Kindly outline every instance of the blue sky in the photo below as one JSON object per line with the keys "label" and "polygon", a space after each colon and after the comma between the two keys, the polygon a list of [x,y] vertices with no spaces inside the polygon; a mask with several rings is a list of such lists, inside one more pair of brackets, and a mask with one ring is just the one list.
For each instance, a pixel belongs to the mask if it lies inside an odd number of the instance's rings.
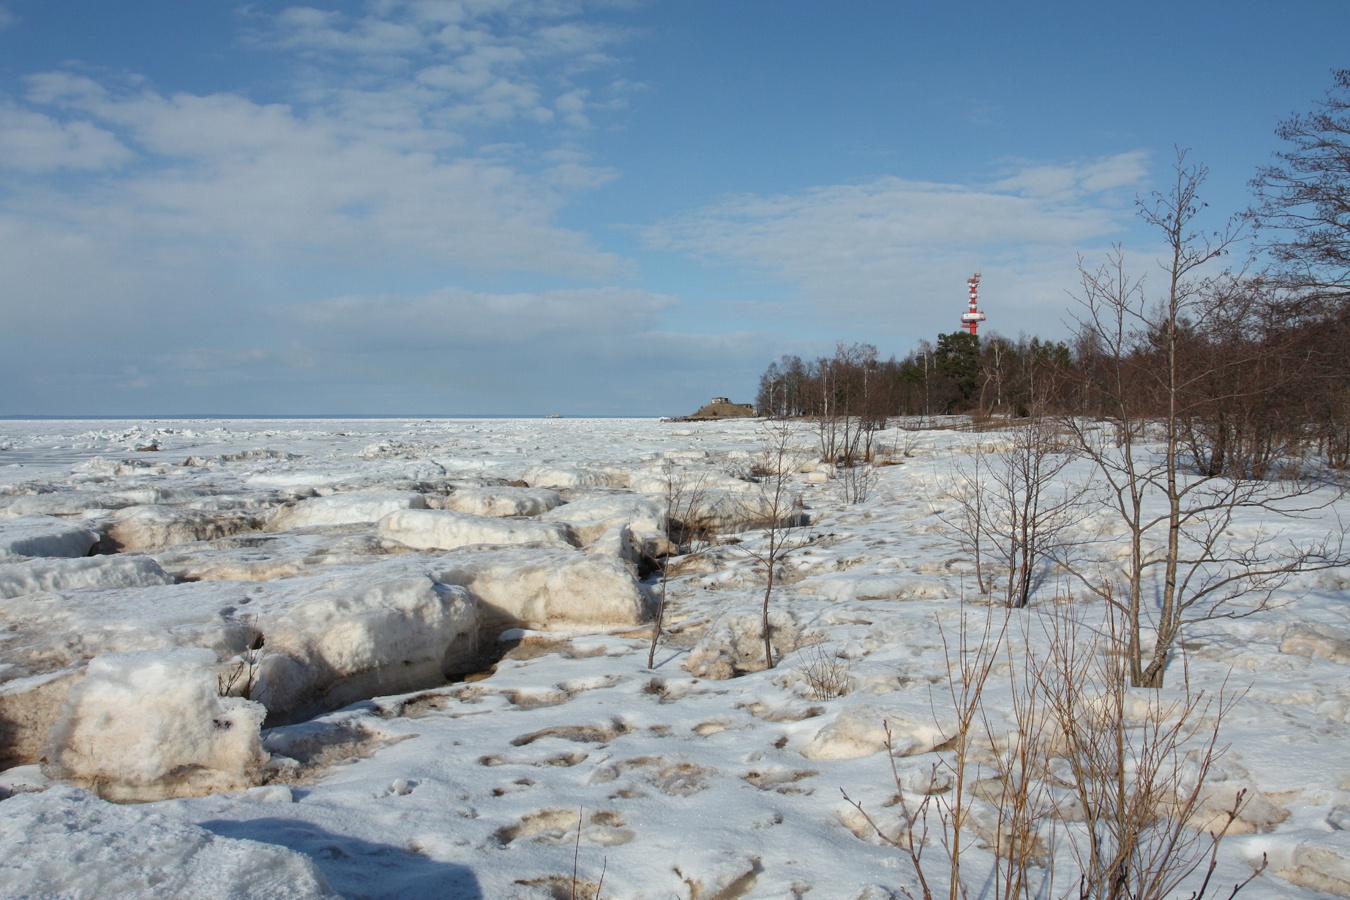
{"label": "blue sky", "polygon": [[1247,181],[1278,147],[1275,125],[1325,95],[1334,68],[1349,66],[1350,5],[1336,0],[1132,4],[759,0],[376,0],[307,5],[222,0],[0,0],[0,415],[423,414],[663,415],[690,412],[715,394],[752,400],[760,372],[781,354],[829,355],[836,341],[866,341],[895,356],[958,326],[968,275],[981,269],[988,331],[1067,337],[1079,257],[1093,264],[1115,242],[1146,272],[1154,242],[1134,217],[1134,198],[1165,188],[1178,146],[1211,169],[1204,193],[1214,229],[1248,204]]}

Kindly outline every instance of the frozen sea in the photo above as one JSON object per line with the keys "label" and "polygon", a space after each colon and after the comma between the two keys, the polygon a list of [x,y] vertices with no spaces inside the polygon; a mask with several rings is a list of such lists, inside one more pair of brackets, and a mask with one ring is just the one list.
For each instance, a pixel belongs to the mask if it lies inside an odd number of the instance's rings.
{"label": "frozen sea", "polygon": [[[1011,613],[976,596],[972,562],[951,530],[953,486],[973,455],[1000,445],[1000,432],[892,427],[877,436],[882,455],[859,500],[826,464],[809,424],[790,434],[793,464],[786,480],[804,515],[769,601],[784,641],[776,668],[755,670],[753,632],[765,590],[765,531],[753,515],[773,431],[760,420],[685,424],[648,419],[483,419],[0,420],[0,729],[12,767],[0,774],[0,896],[97,897],[794,898],[860,900],[923,895],[910,854],[876,834],[901,835],[900,791],[908,805],[950,803],[954,708],[963,654],[1007,624],[985,692],[966,784],[990,784],[998,749],[1017,744],[1016,675],[1047,639],[1046,621],[1100,622],[1101,602],[1049,574],[1028,609]],[[1208,896],[1223,896],[1268,860],[1240,896],[1265,900],[1350,895],[1350,573],[1337,569],[1295,575],[1261,612],[1191,626],[1161,694],[1131,693],[1143,707],[1203,695],[1226,705],[1205,787],[1219,809],[1241,790],[1248,805],[1221,845]],[[744,513],[695,556],[670,563],[664,635],[648,667],[649,615],[662,578],[632,548],[660,548],[673,489],[680,484]],[[1240,537],[1304,545],[1344,534],[1350,503],[1327,486],[1315,511],[1294,520],[1255,512],[1234,523]],[[997,897],[995,812],[987,789],[972,795],[962,868],[973,896]],[[1047,840],[1026,896],[1076,896],[1070,815]],[[1123,537],[1100,501],[1087,501],[1076,516],[1102,559],[1118,558]],[[922,859],[933,892],[946,896],[948,875],[941,823],[933,817]],[[1087,464],[1074,460],[1058,476],[1071,488],[1091,482]],[[242,662],[257,685],[224,684]],[[1196,891],[1208,860],[1173,896]],[[1201,707],[1202,740],[1218,707]]]}

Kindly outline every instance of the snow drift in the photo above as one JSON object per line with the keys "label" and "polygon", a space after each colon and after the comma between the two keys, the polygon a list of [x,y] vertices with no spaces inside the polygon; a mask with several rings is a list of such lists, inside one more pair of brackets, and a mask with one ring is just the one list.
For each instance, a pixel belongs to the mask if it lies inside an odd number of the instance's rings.
{"label": "snow drift", "polygon": [[259,734],[266,711],[261,704],[239,698],[218,696],[215,652],[200,648],[172,648],[99,656],[89,663],[83,681],[70,693],[65,714],[52,731],[49,768],[54,777],[94,790],[108,799],[141,801],[237,790],[253,786],[266,759]]}

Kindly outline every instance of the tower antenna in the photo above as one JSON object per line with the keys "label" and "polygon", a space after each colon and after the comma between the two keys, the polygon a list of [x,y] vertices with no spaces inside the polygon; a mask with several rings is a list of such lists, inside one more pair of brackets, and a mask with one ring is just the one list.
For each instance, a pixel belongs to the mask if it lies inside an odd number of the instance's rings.
{"label": "tower antenna", "polygon": [[981,273],[976,272],[967,282],[969,290],[969,307],[967,312],[963,313],[961,317],[962,327],[972,335],[976,335],[978,324],[986,320],[985,314],[978,309],[978,292]]}

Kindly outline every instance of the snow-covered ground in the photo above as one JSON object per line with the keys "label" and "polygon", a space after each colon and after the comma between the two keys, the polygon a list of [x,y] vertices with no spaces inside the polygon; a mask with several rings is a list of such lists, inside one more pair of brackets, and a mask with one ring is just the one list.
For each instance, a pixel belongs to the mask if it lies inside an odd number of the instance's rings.
{"label": "snow-covered ground", "polygon": [[[0,779],[0,896],[385,897],[516,898],[575,896],[622,898],[887,898],[919,893],[908,855],[878,839],[844,793],[886,827],[898,821],[884,727],[893,729],[899,780],[914,802],[951,737],[951,660],[963,620],[980,627],[991,609],[972,601],[970,565],[939,516],[954,460],[978,438],[956,430],[886,431],[882,444],[897,451],[864,502],[849,505],[838,479],[809,461],[790,477],[808,517],[771,600],[785,654],[775,669],[718,678],[749,665],[765,575],[747,551],[762,545],[763,489],[749,480],[767,436],[758,421],[480,420],[0,421],[0,752],[12,767]],[[1350,572],[1300,574],[1277,595],[1278,608],[1247,618],[1206,621],[1184,635],[1191,688],[1240,697],[1222,722],[1223,753],[1206,781],[1219,795],[1248,790],[1249,810],[1223,845],[1215,881],[1226,892],[1266,854],[1271,864],[1241,895],[1261,899],[1350,896]],[[668,585],[667,636],[647,668],[647,619],[657,582],[633,548],[663,546],[667,484],[701,485],[726,541],[680,569]],[[1350,502],[1338,500],[1306,519],[1255,521],[1307,546],[1350,518]],[[991,677],[984,702],[995,731],[1015,732],[1008,677]],[[946,894],[941,842],[933,832],[925,859],[934,888]],[[1051,599],[1039,596],[1009,631],[1011,646]],[[822,697],[811,682],[824,665],[848,692]],[[990,863],[977,822],[971,827],[970,871]],[[1109,515],[1087,508],[1081,528],[1109,527]],[[1081,482],[1089,473],[1077,462],[1062,477]],[[812,433],[795,438],[809,457]]]}

